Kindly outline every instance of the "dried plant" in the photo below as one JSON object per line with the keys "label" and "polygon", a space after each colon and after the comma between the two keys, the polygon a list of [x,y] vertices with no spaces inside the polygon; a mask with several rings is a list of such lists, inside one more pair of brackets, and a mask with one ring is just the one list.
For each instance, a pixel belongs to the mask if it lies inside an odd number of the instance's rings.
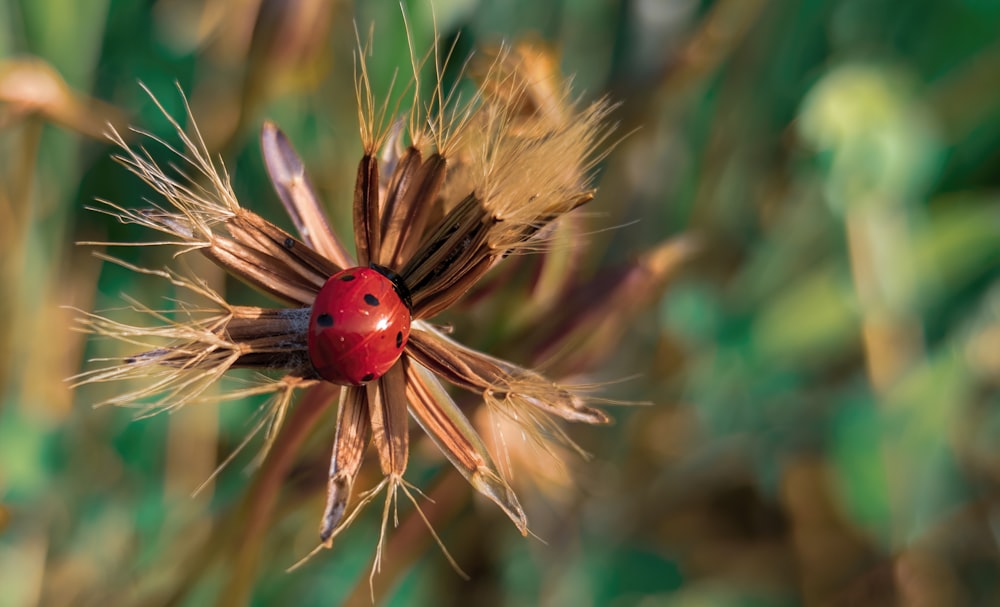
{"label": "dried plant", "polygon": [[[275,124],[265,123],[261,138],[264,157],[273,184],[298,233],[297,238],[239,204],[225,168],[213,162],[192,117],[190,135],[160,106],[181,137],[183,147],[171,150],[181,162],[181,171],[161,167],[143,148],[130,147],[117,131],[111,136],[124,152],[118,159],[162,196],[164,203],[137,210],[106,201],[97,208],[125,223],[142,225],[165,236],[149,244],[177,246],[178,254],[199,253],[287,306],[271,309],[231,304],[196,277],[170,270],[146,270],[118,261],[130,269],[158,276],[208,304],[176,303],[171,314],[131,301],[150,321],[137,327],[94,312],[81,318],[84,330],[134,345],[138,353],[79,375],[78,384],[126,380],[140,385],[105,402],[116,405],[143,403],[148,414],[207,399],[206,390],[233,368],[260,370],[259,381],[225,396],[274,393],[268,414],[256,430],[266,429],[266,453],[298,390],[329,381],[342,384],[319,547],[327,546],[380,491],[386,491],[382,536],[399,490],[415,503],[412,486],[404,480],[409,450],[408,414],[417,422],[470,484],[500,507],[524,535],[529,526],[519,501],[472,424],[444,387],[441,380],[482,395],[497,428],[512,427],[551,454],[573,445],[556,418],[601,425],[609,419],[578,390],[553,382],[537,372],[463,346],[431,323],[508,255],[544,250],[549,226],[593,198],[590,178],[608,134],[606,101],[577,108],[564,82],[547,82],[542,101],[523,55],[496,48],[477,64],[478,93],[468,100],[442,85],[440,69],[430,100],[415,97],[408,112],[375,100],[361,50],[356,85],[363,152],[354,193],[354,256],[331,230],[299,156]],[[354,487],[369,440],[373,440],[385,479],[376,486],[359,492]],[[413,91],[419,91],[420,61],[414,60]],[[374,569],[381,563],[381,540]]]}

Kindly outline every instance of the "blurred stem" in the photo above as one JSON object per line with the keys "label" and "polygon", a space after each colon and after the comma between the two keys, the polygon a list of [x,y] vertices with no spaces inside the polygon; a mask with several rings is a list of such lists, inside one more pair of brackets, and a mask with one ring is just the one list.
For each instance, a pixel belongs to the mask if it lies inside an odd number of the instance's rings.
{"label": "blurred stem", "polygon": [[[31,292],[24,285],[27,249],[30,245],[30,234],[34,218],[32,200],[32,184],[35,176],[43,126],[42,119],[31,117],[24,121],[22,139],[14,146],[17,151],[6,167],[1,167],[7,192],[0,201],[8,202],[0,212],[0,251],[2,255],[0,280],[6,285],[15,285],[14,292],[20,293]],[[22,306],[25,298],[5,297],[0,302],[0,314],[13,322],[0,324],[0,339],[5,347],[0,351],[5,358],[11,357],[0,364],[0,385],[10,387],[12,395],[22,390],[22,385],[11,386],[8,380],[24,376],[24,361],[10,355],[18,350],[17,345],[26,322],[31,320]],[[24,401],[20,397],[10,402]]]}
{"label": "blurred stem", "polygon": [[893,280],[887,274],[897,268],[894,261],[904,258],[908,247],[903,216],[900,211],[873,209],[850,210],[846,219],[846,225],[852,274],[862,313],[862,336],[868,373],[873,389],[881,396],[923,355],[923,338],[919,324],[908,311],[890,301],[885,292],[886,284]]}
{"label": "blurred stem", "polygon": [[672,98],[697,86],[707,78],[732,54],[768,4],[768,0],[724,0],[713,4],[711,9],[698,28],[662,73],[658,94],[659,98],[654,107],[662,106],[663,100]]}
{"label": "blurred stem", "polygon": [[229,577],[219,597],[218,605],[225,607],[236,607],[248,604],[267,528],[276,505],[282,483],[293,463],[299,449],[328,407],[332,405],[339,387],[326,382],[322,382],[307,390],[284,425],[244,501],[242,515],[234,518],[239,522],[235,530],[240,539]]}
{"label": "blurred stem", "polygon": [[[44,123],[42,119],[33,116],[24,120],[23,142],[19,147],[19,153],[15,154],[8,169],[11,186],[9,192],[12,205],[9,215],[15,218],[16,223],[5,226],[7,229],[16,228],[19,222],[24,229],[16,231],[20,234],[25,235],[31,213],[31,196],[33,181],[37,168],[37,160]],[[16,216],[18,208],[22,209],[23,214],[20,218]]]}
{"label": "blurred stem", "polygon": [[[861,312],[862,346],[871,387],[879,402],[888,403],[887,395],[899,379],[923,357],[923,338],[920,326],[900,295],[900,277],[891,275],[905,264],[910,250],[905,211],[879,197],[858,202],[846,212],[844,227],[847,237],[851,271]],[[788,466],[784,476],[783,502],[792,522],[792,539],[799,562],[799,577],[804,600],[807,605],[856,604],[859,595],[864,594],[864,603],[891,604],[907,584],[891,563],[879,562],[877,549],[861,535],[855,534],[838,513],[837,496],[831,489],[827,469],[822,463],[800,459]],[[904,454],[898,445],[885,441],[882,445],[882,462],[892,518],[891,541],[894,546],[904,546],[907,523],[904,496],[913,495],[905,484],[909,482]],[[871,569],[858,571],[857,563],[872,563]]]}
{"label": "blurred stem", "polygon": [[[885,407],[889,391],[924,355],[923,335],[918,320],[898,301],[894,302],[887,291],[895,279],[890,273],[904,270],[909,247],[905,210],[883,204],[884,200],[871,200],[868,205],[848,210],[845,222],[852,273],[862,313],[862,342],[870,383],[879,402]],[[908,473],[913,466],[905,449],[891,440],[882,443],[882,457],[891,519],[890,528],[890,545],[899,549],[893,579],[899,593],[914,585],[902,564],[910,561],[915,552],[908,544],[909,515],[913,508],[906,500],[915,493],[909,485],[914,482],[913,475]]]}

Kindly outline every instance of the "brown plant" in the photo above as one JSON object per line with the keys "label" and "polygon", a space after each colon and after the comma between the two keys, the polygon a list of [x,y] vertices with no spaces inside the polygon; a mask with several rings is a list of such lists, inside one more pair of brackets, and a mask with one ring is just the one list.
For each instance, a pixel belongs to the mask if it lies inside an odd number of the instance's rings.
{"label": "brown plant", "polygon": [[[293,392],[325,382],[309,339],[313,303],[332,275],[350,268],[373,268],[391,281],[409,311],[410,332],[398,360],[381,377],[342,387],[318,548],[327,546],[382,489],[387,493],[382,519],[383,538],[391,509],[400,489],[420,509],[404,476],[409,452],[408,413],[476,490],[498,504],[524,535],[529,527],[520,502],[475,429],[440,380],[482,395],[489,412],[555,456],[558,445],[575,447],[555,418],[600,425],[610,418],[589,404],[582,391],[550,381],[542,374],[461,345],[429,321],[458,301],[483,275],[509,255],[544,250],[547,228],[594,197],[589,178],[609,130],[605,123],[610,106],[603,101],[576,108],[563,81],[549,83],[544,104],[538,104],[525,57],[501,48],[493,50],[478,73],[478,93],[466,101],[440,83],[440,69],[431,99],[415,98],[404,119],[390,119],[399,107],[375,101],[363,58],[359,63],[356,90],[363,148],[354,195],[354,256],[334,234],[297,153],[277,126],[265,122],[261,138],[264,158],[274,186],[299,235],[295,237],[239,204],[224,167],[213,162],[192,118],[190,135],[159,106],[181,136],[183,147],[173,150],[186,172],[163,169],[146,150],[130,147],[116,130],[111,137],[125,151],[118,159],[162,196],[166,203],[136,210],[104,200],[97,209],[123,222],[141,225],[165,235],[151,244],[177,246],[178,257],[195,251],[287,306],[278,309],[231,304],[201,279],[171,269],[149,270],[107,258],[131,269],[161,277],[205,303],[175,303],[172,313],[131,301],[131,306],[149,318],[149,324],[130,325],[98,312],[84,314],[82,329],[134,345],[139,352],[79,375],[78,384],[134,380],[140,385],[105,402],[125,406],[147,401],[145,414],[211,399],[205,391],[233,368],[260,370],[259,381],[224,395],[226,399],[273,392],[268,412],[255,431],[266,429],[265,454],[293,402]],[[357,494],[354,487],[369,440],[374,441],[384,479],[374,487]],[[414,61],[413,91],[419,91],[420,61]],[[381,563],[380,539],[374,571]]]}

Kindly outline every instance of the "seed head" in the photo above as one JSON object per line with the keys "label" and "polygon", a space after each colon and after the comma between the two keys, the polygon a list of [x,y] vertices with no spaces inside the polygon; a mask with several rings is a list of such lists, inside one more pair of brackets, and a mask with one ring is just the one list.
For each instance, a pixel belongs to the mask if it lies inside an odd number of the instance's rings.
{"label": "seed head", "polygon": [[[362,49],[358,61],[356,85],[363,150],[354,191],[354,254],[332,232],[298,154],[277,126],[265,122],[260,141],[272,184],[298,232],[293,236],[240,204],[224,166],[212,160],[193,119],[189,135],[169,116],[181,139],[176,170],[163,168],[144,149],[131,147],[117,131],[110,136],[123,150],[118,161],[152,187],[163,199],[141,210],[104,201],[96,208],[124,223],[140,224],[164,236],[145,244],[177,247],[177,257],[198,253],[276,300],[280,307],[263,308],[230,303],[201,280],[174,269],[148,270],[117,261],[130,269],[165,279],[198,301],[175,304],[171,315],[131,300],[132,307],[148,319],[148,324],[128,325],[104,314],[84,313],[81,329],[131,344],[136,353],[79,375],[78,384],[126,380],[140,385],[105,402],[130,406],[144,401],[150,413],[205,399],[206,389],[233,368],[260,370],[255,382],[227,396],[274,393],[270,413],[257,429],[267,427],[269,446],[297,390],[326,381],[315,364],[319,355],[308,336],[334,327],[332,315],[311,315],[330,276],[354,267],[371,268],[391,282],[410,327],[407,341],[401,331],[394,346],[403,349],[385,373],[341,388],[324,512],[320,518],[320,546],[326,546],[384,488],[383,535],[390,507],[400,490],[413,502],[412,487],[403,480],[409,453],[409,418],[413,418],[471,485],[502,508],[523,534],[529,533],[525,512],[482,439],[441,381],[480,394],[490,413],[543,447],[554,443],[573,446],[556,418],[601,425],[610,419],[576,390],[549,380],[540,373],[465,347],[430,322],[436,315],[452,306],[489,270],[511,254],[543,250],[546,228],[592,198],[591,175],[608,132],[606,101],[577,108],[562,80],[538,83],[529,52],[498,47],[473,62],[479,92],[465,101],[438,82],[428,102],[415,93],[409,111],[378,102],[372,91]],[[374,443],[384,481],[360,493],[355,486],[369,441]],[[374,356],[369,335],[362,335],[357,356]],[[420,61],[414,60],[413,91],[419,91]],[[359,307],[336,312],[351,317],[369,313]],[[366,293],[364,301],[377,306],[378,299]]]}

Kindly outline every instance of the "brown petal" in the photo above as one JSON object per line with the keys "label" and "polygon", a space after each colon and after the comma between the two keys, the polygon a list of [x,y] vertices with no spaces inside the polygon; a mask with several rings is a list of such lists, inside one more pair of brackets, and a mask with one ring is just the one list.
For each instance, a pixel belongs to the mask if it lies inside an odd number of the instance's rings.
{"label": "brown petal", "polygon": [[453,288],[456,284],[466,289],[472,284],[466,285],[461,279],[466,273],[479,266],[484,258],[488,257],[490,252],[485,240],[489,227],[494,223],[485,211],[475,195],[469,195],[445,216],[420,248],[400,271],[400,276],[409,289],[412,300],[414,318],[421,318],[426,315],[423,307],[426,302],[444,292],[450,293],[453,300],[465,292]]}
{"label": "brown petal", "polygon": [[475,489],[496,503],[510,518],[525,536],[528,531],[526,517],[513,491],[499,473],[479,435],[434,375],[420,364],[411,364],[406,368],[407,390],[411,414],[414,418],[450,461]]}
{"label": "brown petal", "polygon": [[357,255],[357,262],[361,265],[366,265],[375,258],[380,246],[379,171],[377,158],[370,154],[366,154],[359,164],[354,196],[353,213],[355,242]]}
{"label": "brown petal", "polygon": [[[390,164],[386,165],[383,158],[383,171],[390,171],[388,182],[383,185],[385,196],[381,217],[381,226],[382,248],[376,260],[379,264],[391,267],[395,267],[391,262],[400,238],[401,232],[407,227],[400,224],[402,217],[401,206],[404,201],[406,194],[419,171],[422,163],[422,154],[416,147],[410,146],[396,159],[390,160]],[[386,177],[383,172],[382,179]]]}
{"label": "brown petal", "polygon": [[273,185],[303,241],[341,269],[355,266],[351,255],[329,226],[314,188],[305,170],[304,164],[283,132],[273,123],[268,121],[262,126],[261,143],[264,160]]}
{"label": "brown petal", "polygon": [[319,289],[310,283],[289,278],[287,267],[280,263],[273,257],[230,239],[222,237],[216,237],[210,246],[199,250],[207,257],[231,273],[251,285],[273,296],[279,300],[297,305],[311,305]]}
{"label": "brown petal", "polygon": [[[404,155],[396,171],[397,175],[404,171],[413,175],[401,181],[396,189],[391,188],[395,185],[391,182],[386,207],[386,214],[382,221],[384,226],[381,263],[393,268],[398,267],[409,260],[420,243],[427,223],[435,206],[440,191],[447,173],[447,163],[441,155],[435,153],[421,164],[405,164],[412,155]],[[414,148],[409,148],[415,152],[415,158],[419,162],[419,152]]]}
{"label": "brown petal", "polygon": [[299,370],[303,375],[312,373],[307,350],[307,330],[310,312],[309,308],[269,309],[245,306],[232,307],[233,316],[224,328],[224,337],[239,346],[241,354],[233,366],[243,368],[251,368],[284,369],[290,371]]}
{"label": "brown petal", "polygon": [[236,352],[236,357],[227,368],[253,368],[282,370],[304,376],[312,374],[307,351],[308,308],[270,309],[248,306],[232,306],[228,315],[209,326],[197,338],[172,344],[168,347],[151,350],[129,357],[126,364],[155,364],[174,368],[195,369],[206,368],[216,364],[219,356],[206,356],[211,353]]}
{"label": "brown petal", "polygon": [[354,482],[360,470],[369,437],[369,427],[368,400],[365,387],[350,386],[342,390],[338,413],[336,433],[330,467],[326,503],[320,529],[320,540],[328,545],[335,530],[342,519],[351,494]]}
{"label": "brown petal", "polygon": [[465,295],[487,272],[499,260],[494,256],[479,256],[475,265],[470,268],[460,268],[456,266],[440,282],[435,291],[428,293],[419,301],[419,307],[414,307],[414,318],[431,318],[448,308]]}
{"label": "brown petal", "polygon": [[223,329],[226,339],[235,342],[247,342],[272,337],[281,337],[304,348],[306,341],[306,330],[310,313],[308,308],[285,308],[271,309],[248,306],[231,306],[232,316]]}
{"label": "brown petal", "polygon": [[318,290],[325,282],[328,277],[340,270],[335,264],[273,224],[252,212],[240,210],[235,217],[225,223],[226,227],[232,237],[239,242],[252,247],[275,258],[299,281],[313,284]]}
{"label": "brown petal", "polygon": [[287,233],[254,213],[240,209],[223,222],[232,238],[213,234],[209,245],[200,249],[202,253],[229,272],[282,301],[298,305],[310,305],[327,278],[338,270],[333,263]]}
{"label": "brown petal", "polygon": [[413,328],[407,346],[407,353],[414,359],[451,383],[478,393],[489,392],[491,397],[499,401],[508,400],[513,403],[531,406],[571,421],[598,424],[608,423],[611,419],[603,411],[586,405],[582,398],[533,371],[470,349],[427,327],[427,330]]}
{"label": "brown petal", "polygon": [[376,382],[368,385],[369,412],[374,442],[378,452],[383,473],[388,476],[402,476],[407,466],[408,450],[408,427],[405,368],[407,365],[405,356]]}

